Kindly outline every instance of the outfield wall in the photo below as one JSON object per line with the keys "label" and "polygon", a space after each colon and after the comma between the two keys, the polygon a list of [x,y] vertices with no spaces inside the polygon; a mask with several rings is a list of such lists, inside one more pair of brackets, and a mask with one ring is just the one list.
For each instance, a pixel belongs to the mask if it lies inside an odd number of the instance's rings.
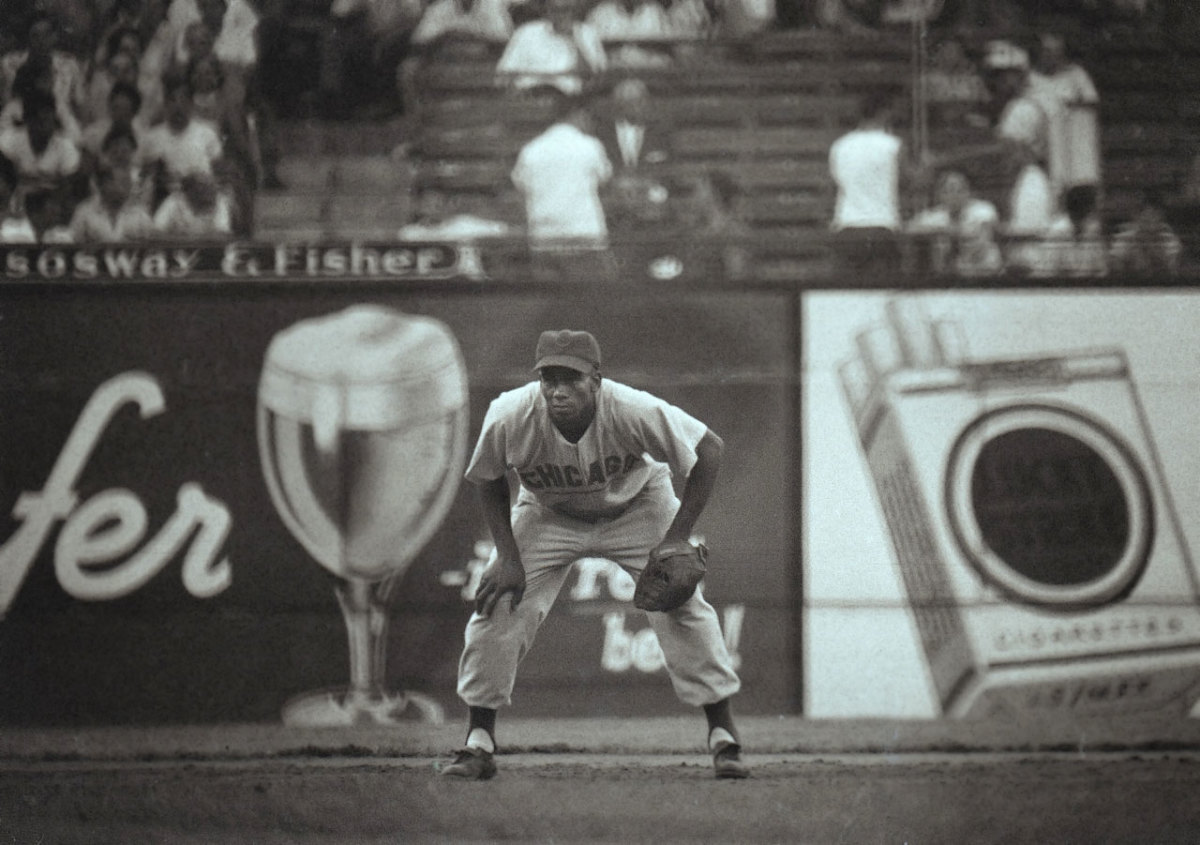
{"label": "outfield wall", "polygon": [[[726,285],[708,268],[640,276],[611,287],[532,283],[456,247],[275,249],[235,245],[204,250],[9,250],[0,255],[0,392],[0,725],[53,725],[272,722],[296,695],[348,682],[347,632],[334,590],[339,583],[288,530],[266,487],[256,426],[258,382],[271,338],[302,320],[366,303],[439,319],[454,333],[467,369],[471,442],[492,396],[529,379],[535,336],[546,327],[587,327],[601,339],[607,376],[660,394],[708,423],[728,444],[722,480],[697,530],[713,552],[707,588],[744,677],[742,712],[919,718],[1154,713],[1177,719],[1192,706],[1200,673],[1200,580],[1193,555],[1198,523],[1195,329],[1200,326],[1200,300],[1191,289],[1042,284],[945,291],[897,280]],[[679,712],[651,633],[626,600],[631,584],[602,560],[579,563],[520,673],[513,710],[522,715],[629,715]],[[383,674],[389,686],[418,694],[456,719],[455,670],[475,580],[490,549],[473,491],[461,484],[431,540],[389,584]],[[665,267],[647,252],[634,266]]]}

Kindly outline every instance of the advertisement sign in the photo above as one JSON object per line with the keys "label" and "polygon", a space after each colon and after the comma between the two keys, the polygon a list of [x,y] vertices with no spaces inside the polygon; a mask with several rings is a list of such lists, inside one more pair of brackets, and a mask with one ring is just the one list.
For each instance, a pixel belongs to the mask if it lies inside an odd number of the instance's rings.
{"label": "advertisement sign", "polygon": [[[1200,316],[1200,298],[1191,293],[1015,292],[1004,293],[814,294],[805,298],[805,462],[808,703],[814,715],[991,716],[1016,717],[1186,713],[1200,695],[1200,576],[1191,550],[1196,542],[1196,425],[1182,409],[1194,406],[1200,381],[1179,363]],[[864,515],[849,528],[847,513]]]}
{"label": "advertisement sign", "polygon": [[[795,707],[799,678],[795,653],[797,535],[782,526],[794,525],[798,402],[796,293],[782,287],[724,291],[671,284],[586,291],[448,280],[412,285],[367,278],[348,286],[229,281],[193,284],[10,283],[0,287],[0,653],[0,723],[14,725],[356,720],[436,719],[459,712],[454,682],[462,635],[489,538],[471,486],[458,479],[491,398],[532,378],[534,342],[542,329],[569,326],[591,329],[603,345],[606,376],[657,394],[703,420],[726,440],[727,456],[714,497],[697,527],[712,551],[706,591],[742,664],[744,712],[782,712]],[[576,566],[518,677],[514,713],[659,713],[680,711],[643,615],[628,602],[629,576],[602,559],[583,559]],[[382,706],[346,705],[356,691]]]}

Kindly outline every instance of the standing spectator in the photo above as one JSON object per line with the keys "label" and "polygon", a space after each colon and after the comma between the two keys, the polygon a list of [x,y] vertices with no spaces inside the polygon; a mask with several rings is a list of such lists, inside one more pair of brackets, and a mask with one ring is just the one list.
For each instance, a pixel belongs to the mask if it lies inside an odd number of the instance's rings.
{"label": "standing spectator", "polygon": [[835,267],[840,271],[856,273],[894,269],[899,266],[901,256],[897,233],[901,223],[900,200],[901,180],[905,157],[903,141],[891,130],[892,102],[887,92],[874,92],[865,98],[858,127],[834,141],[829,154],[830,172],[838,190],[832,224]]}
{"label": "standing spectator", "polygon": [[1173,276],[1178,272],[1182,250],[1181,240],[1167,222],[1163,198],[1153,191],[1146,191],[1142,196],[1138,212],[1134,219],[1120,227],[1114,235],[1110,253],[1111,269],[1114,274],[1125,274],[1135,276]]}
{"label": "standing spectator", "polygon": [[79,170],[81,158],[77,145],[60,130],[56,104],[51,95],[35,91],[24,99],[24,126],[0,129],[0,152],[16,166],[22,186],[28,189],[48,188],[53,189],[64,187]]}
{"label": "standing spectator", "polygon": [[604,146],[615,173],[602,198],[613,228],[632,230],[660,223],[666,214],[666,203],[669,193],[664,183],[664,166],[670,158],[670,129],[656,118],[654,105],[645,81],[629,77],[618,83],[613,90],[610,112],[598,126],[596,134]]}
{"label": "standing spectator", "polygon": [[529,243],[533,255],[535,276],[543,279],[570,278],[583,282],[614,278],[615,272],[607,240],[607,224],[599,193],[601,186],[612,177],[612,167],[600,141],[590,134],[593,122],[585,103],[580,98],[559,94],[555,123],[522,147],[512,174],[512,181],[524,195]]}
{"label": "standing spectator", "polygon": [[6,103],[13,95],[13,87],[19,69],[29,61],[48,64],[51,81],[51,89],[55,100],[71,111],[77,119],[84,99],[84,80],[79,62],[72,55],[56,49],[58,29],[57,22],[51,14],[37,13],[32,18],[27,32],[26,49],[11,52],[0,59],[0,74],[4,79],[3,98]]}
{"label": "standing spectator", "polygon": [[153,234],[154,226],[147,208],[133,197],[134,184],[130,170],[105,164],[98,169],[94,178],[95,188],[93,195],[76,208],[70,226],[75,243],[110,243],[146,239]]}
{"label": "standing spectator", "polygon": [[1058,193],[1081,187],[1089,189],[1098,199],[1101,183],[1101,164],[1098,115],[1099,96],[1091,77],[1082,66],[1068,58],[1063,37],[1057,34],[1045,34],[1040,37],[1039,66],[1029,77],[1029,88],[1048,114],[1048,169],[1052,184]]}
{"label": "standing spectator", "polygon": [[10,160],[0,154],[0,244],[25,244],[36,243],[37,237],[32,225],[17,202],[18,174],[16,168]]}
{"label": "standing spectator", "polygon": [[546,0],[546,18],[529,21],[517,28],[505,49],[496,67],[498,81],[520,91],[541,86],[552,86],[567,94],[579,94],[583,89],[585,80],[605,70],[608,64],[602,42],[592,25],[578,20],[578,0]]}
{"label": "standing spectator", "polygon": [[171,239],[200,240],[221,238],[230,235],[233,230],[233,208],[229,197],[219,189],[211,174],[193,172],[183,176],[178,187],[167,196],[156,211],[153,218],[154,229],[160,237]]}
{"label": "standing spectator", "polygon": [[993,203],[973,196],[968,178],[959,171],[947,171],[940,176],[935,189],[936,205],[915,216],[908,225],[909,232],[930,237],[930,264],[934,273],[964,276],[987,276],[1000,274],[1003,269],[1003,257],[997,241],[1000,219],[998,211]]}

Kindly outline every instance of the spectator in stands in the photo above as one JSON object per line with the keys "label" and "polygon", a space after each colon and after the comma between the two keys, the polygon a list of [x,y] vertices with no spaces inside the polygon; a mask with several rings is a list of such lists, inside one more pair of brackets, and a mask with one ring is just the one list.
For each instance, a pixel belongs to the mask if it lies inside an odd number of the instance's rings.
{"label": "spectator in stands", "polygon": [[409,241],[473,241],[489,238],[503,237],[512,234],[513,230],[508,223],[454,210],[453,200],[438,186],[417,182],[412,195],[412,220],[400,228],[397,234],[398,239]]}
{"label": "spectator in stands", "polygon": [[18,176],[17,169],[9,159],[0,155],[0,244],[23,244],[36,243],[37,237],[32,225],[24,213],[23,208],[17,201]]}
{"label": "spectator in stands", "polygon": [[908,176],[903,140],[892,131],[893,106],[890,94],[877,90],[865,97],[857,127],[834,141],[829,154],[829,168],[838,192],[831,227],[834,233],[833,254],[836,271],[855,274],[893,271],[899,266],[901,255],[897,234],[901,224],[900,199],[901,181]]}
{"label": "spectator in stands", "polygon": [[136,148],[137,142],[148,129],[140,115],[142,99],[137,85],[126,82],[117,82],[110,91],[104,115],[92,122],[84,129],[81,150],[85,156],[94,160],[99,158],[106,138],[116,129],[128,131],[134,139]]}
{"label": "spectator in stands", "polygon": [[1155,191],[1145,191],[1142,196],[1138,212],[1134,219],[1121,226],[1114,235],[1110,253],[1111,269],[1114,274],[1163,277],[1175,275],[1179,269],[1182,250],[1181,240],[1168,223],[1166,217],[1164,199]]}
{"label": "spectator in stands", "polygon": [[672,61],[670,49],[629,42],[664,42],[677,37],[666,9],[660,0],[602,0],[592,8],[586,19],[599,37],[606,50],[609,65],[615,67],[668,67]]}
{"label": "spectator in stands", "polygon": [[133,198],[148,209],[153,207],[156,197],[154,179],[142,169],[137,155],[139,147],[137,138],[130,127],[114,126],[101,142],[100,152],[93,165],[93,170],[101,166],[127,170],[131,177]]}
{"label": "spectator in stands", "polygon": [[529,21],[516,29],[497,65],[497,80],[520,91],[543,86],[552,86],[567,94],[578,94],[583,90],[584,82],[607,68],[607,58],[600,38],[591,25],[578,19],[578,0],[546,0],[546,18]]}
{"label": "spectator in stands", "polygon": [[335,0],[330,6],[333,24],[321,47],[322,74],[320,83],[326,109],[333,116],[344,116],[356,111],[369,117],[386,116],[402,107],[397,82],[397,75],[411,32],[420,19],[423,5],[418,0]]}
{"label": "spectator in stands", "polygon": [[0,152],[16,166],[22,186],[26,189],[57,188],[65,186],[79,170],[81,159],[77,145],[60,130],[56,104],[52,95],[34,91],[24,99],[24,125],[0,130]]}
{"label": "spectator in stands", "polygon": [[607,155],[614,168],[614,175],[604,195],[604,203],[613,228],[634,229],[663,221],[668,190],[663,183],[664,167],[670,156],[670,131],[655,115],[655,108],[646,84],[642,79],[629,78],[621,81],[613,88],[610,113],[598,124],[595,133],[604,146]]}
{"label": "spectator in stands", "polygon": [[1031,275],[1049,277],[1099,277],[1107,273],[1107,260],[1102,221],[1097,213],[1096,196],[1092,186],[1080,185],[1066,191],[1063,200],[1064,211],[1053,220],[1048,229],[1041,251],[1041,260],[1031,268]]}
{"label": "spectator in stands", "polygon": [[1039,66],[1029,77],[1030,90],[1048,115],[1048,171],[1054,189],[1061,194],[1075,188],[1088,188],[1098,197],[1101,184],[1101,165],[1098,114],[1099,96],[1091,77],[1082,66],[1068,58],[1064,38],[1057,34],[1043,34],[1039,41]]}
{"label": "spectator in stands", "polygon": [[984,128],[991,124],[986,110],[991,96],[978,69],[967,55],[960,41],[951,37],[937,46],[930,59],[930,68],[926,76],[926,91],[931,123],[941,129],[968,127]]}
{"label": "spectator in stands", "polygon": [[74,242],[79,243],[99,242],[106,243],[148,239],[154,232],[153,221],[145,205],[135,199],[133,178],[129,169],[104,164],[100,166],[94,177],[95,189],[91,197],[76,208],[70,224]]}
{"label": "spectator in stands", "polygon": [[52,244],[73,244],[73,235],[68,224],[71,210],[67,192],[60,188],[38,188],[26,194],[24,198],[25,211],[35,235],[37,243]]}
{"label": "spectator in stands", "polygon": [[70,106],[55,97],[51,62],[47,59],[35,57],[25,62],[18,70],[13,85],[13,96],[0,111],[0,129],[23,126],[25,122],[24,101],[32,96],[54,100],[58,119],[58,125],[64,135],[77,143],[81,136],[80,124],[76,114]]}
{"label": "spectator in stands", "polygon": [[529,243],[534,261],[534,275],[540,279],[571,279],[582,283],[615,278],[615,269],[609,248],[607,223],[600,196],[600,187],[612,177],[612,167],[601,143],[592,134],[593,120],[586,101],[580,97],[558,94],[555,120],[545,131],[527,143],[521,150],[512,173],[512,181],[524,195]]}
{"label": "spectator in stands", "polygon": [[950,274],[968,277],[998,275],[1003,271],[1003,258],[997,239],[1000,223],[999,213],[993,203],[972,195],[970,183],[963,173],[949,170],[939,177],[935,189],[936,205],[914,216],[908,225],[908,231],[917,235],[928,236],[930,268],[936,274]]}
{"label": "spectator in stands", "polygon": [[[139,78],[139,60],[140,50],[133,52],[123,49],[117,49],[109,54],[104,64],[93,71],[87,85],[84,105],[82,112],[84,125],[107,117],[109,95],[115,84],[123,84],[136,86]],[[136,37],[136,31],[130,29],[124,31]]]}
{"label": "spectator in stands", "polygon": [[487,42],[506,43],[513,33],[513,23],[506,0],[434,0],[425,9],[411,37],[411,44],[417,47],[429,46],[447,36],[459,36]]}
{"label": "spectator in stands", "polygon": [[230,235],[233,230],[233,207],[230,198],[220,190],[211,173],[193,172],[183,176],[178,185],[162,202],[153,217],[154,228],[159,237],[168,239],[201,240],[220,238]]}
{"label": "spectator in stands", "polygon": [[26,49],[8,53],[0,61],[0,75],[4,79],[3,98],[6,103],[13,95],[13,87],[19,69],[28,61],[49,65],[50,87],[56,102],[62,103],[77,119],[84,99],[84,82],[81,66],[73,56],[57,49],[58,22],[48,13],[36,13],[31,20],[26,37]]}
{"label": "spectator in stands", "polygon": [[199,173],[212,176],[216,165],[224,155],[223,145],[217,129],[209,122],[196,119],[193,115],[193,94],[190,82],[184,75],[170,74],[164,82],[164,121],[146,131],[139,145],[137,164],[148,174],[153,173],[158,185],[156,192],[159,196],[173,191],[184,174]]}
{"label": "spectator in stands", "polygon": [[752,257],[747,241],[751,234],[751,229],[742,216],[742,188],[734,178],[724,171],[714,171],[686,179],[688,183],[683,189],[684,197],[675,216],[680,242],[690,241],[689,248],[692,252],[716,251],[725,281],[737,282],[749,279],[753,268]]}

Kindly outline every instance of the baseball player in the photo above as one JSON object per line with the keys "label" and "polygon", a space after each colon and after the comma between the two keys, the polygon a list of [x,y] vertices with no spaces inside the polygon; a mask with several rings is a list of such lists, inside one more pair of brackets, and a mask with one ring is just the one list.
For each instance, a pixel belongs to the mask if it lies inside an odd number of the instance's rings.
{"label": "baseball player", "polygon": [[[459,668],[458,693],[470,709],[466,745],[441,770],[442,776],[485,780],[495,775],[495,723],[497,708],[510,703],[518,664],[526,654],[577,558],[604,556],[637,575],[658,550],[698,550],[687,541],[715,485],[724,442],[703,423],[653,395],[601,377],[599,344],[588,331],[543,331],[535,349],[538,380],[502,394],[491,403],[465,477],[476,485],[495,548],[476,594]],[[676,695],[686,703],[704,708],[708,723],[708,744],[717,778],[747,777],[728,699],[741,688],[713,607],[690,585],[680,607],[647,614],[661,646]],[[676,497],[671,477],[686,478],[681,500]],[[509,471],[520,484],[515,503],[510,498]]]}

